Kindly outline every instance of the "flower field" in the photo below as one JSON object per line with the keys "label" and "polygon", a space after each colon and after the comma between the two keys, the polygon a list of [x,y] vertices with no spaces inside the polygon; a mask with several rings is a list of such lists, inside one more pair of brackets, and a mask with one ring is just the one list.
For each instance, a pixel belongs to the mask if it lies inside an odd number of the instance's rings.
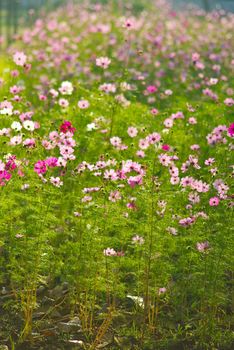
{"label": "flower field", "polygon": [[1,207],[0,230],[0,349],[39,350],[89,349],[126,350],[232,350],[234,341],[232,329],[233,259],[233,218],[234,196],[233,192],[234,82],[234,14],[217,11],[206,14],[200,9],[175,12],[165,0],[156,0],[143,11],[98,4],[68,5],[37,19],[33,26],[22,30],[0,61],[0,179]]}

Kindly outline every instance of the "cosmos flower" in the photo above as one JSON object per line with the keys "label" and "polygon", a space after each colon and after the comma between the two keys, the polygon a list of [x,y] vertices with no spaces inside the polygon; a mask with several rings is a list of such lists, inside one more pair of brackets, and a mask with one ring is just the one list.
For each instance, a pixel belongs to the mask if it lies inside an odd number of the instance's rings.
{"label": "cosmos flower", "polygon": [[229,134],[232,138],[234,135],[234,123],[233,123],[229,126],[228,131]]}
{"label": "cosmos flower", "polygon": [[20,66],[24,66],[27,60],[27,56],[22,52],[16,52],[13,56],[13,60],[16,64],[16,65]]}
{"label": "cosmos flower", "polygon": [[46,162],[42,160],[39,160],[34,166],[34,170],[38,175],[43,174],[45,174],[47,170],[46,166]]}
{"label": "cosmos flower", "polygon": [[218,197],[213,197],[211,198],[210,198],[209,202],[210,206],[218,206],[220,201]]}
{"label": "cosmos flower", "polygon": [[107,69],[111,62],[111,60],[107,57],[100,57],[96,59],[96,64],[99,68],[100,67],[104,69]]}
{"label": "cosmos flower", "polygon": [[78,107],[81,109],[87,109],[89,106],[89,102],[86,100],[80,100],[78,103]]}
{"label": "cosmos flower", "polygon": [[144,238],[138,235],[136,235],[132,237],[132,240],[133,244],[139,245],[143,245],[145,241]]}
{"label": "cosmos flower", "polygon": [[196,245],[197,250],[200,252],[204,252],[209,249],[210,246],[208,241],[204,241],[206,242],[198,242]]}

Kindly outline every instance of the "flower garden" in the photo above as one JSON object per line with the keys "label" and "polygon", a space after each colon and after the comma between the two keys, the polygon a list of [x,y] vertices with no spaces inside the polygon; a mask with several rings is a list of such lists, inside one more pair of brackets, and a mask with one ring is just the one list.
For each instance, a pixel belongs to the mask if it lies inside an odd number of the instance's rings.
{"label": "flower garden", "polygon": [[165,0],[158,0],[141,12],[98,4],[68,5],[37,19],[32,27],[23,29],[0,61],[0,175],[1,207],[0,232],[0,349],[34,349],[181,350],[232,350],[234,339],[232,331],[233,257],[233,205],[234,70],[234,14],[215,11],[207,14],[200,9],[175,12]]}

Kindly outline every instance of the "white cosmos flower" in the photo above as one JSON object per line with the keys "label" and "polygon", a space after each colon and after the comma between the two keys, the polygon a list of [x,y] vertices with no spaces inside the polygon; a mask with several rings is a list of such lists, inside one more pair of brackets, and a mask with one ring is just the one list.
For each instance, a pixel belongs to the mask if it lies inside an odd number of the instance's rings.
{"label": "white cosmos flower", "polygon": [[34,122],[30,120],[27,120],[23,122],[23,124],[24,128],[30,131],[33,131],[35,129]]}
{"label": "white cosmos flower", "polygon": [[96,129],[96,124],[94,123],[89,123],[91,124],[87,124],[87,131],[91,131]]}
{"label": "white cosmos flower", "polygon": [[0,110],[0,114],[5,115],[12,115],[13,114],[12,109],[8,108],[4,107],[6,108],[4,108]]}
{"label": "white cosmos flower", "polygon": [[73,91],[73,87],[72,83],[68,81],[64,81],[63,83],[62,81],[61,88],[60,86],[59,90],[62,95],[71,95]]}
{"label": "white cosmos flower", "polygon": [[127,299],[128,298],[132,300],[139,306],[142,308],[144,308],[144,299],[141,297],[129,295],[127,295]]}
{"label": "white cosmos flower", "polygon": [[20,122],[15,121],[11,124],[11,128],[16,131],[20,131],[22,128],[22,126]]}

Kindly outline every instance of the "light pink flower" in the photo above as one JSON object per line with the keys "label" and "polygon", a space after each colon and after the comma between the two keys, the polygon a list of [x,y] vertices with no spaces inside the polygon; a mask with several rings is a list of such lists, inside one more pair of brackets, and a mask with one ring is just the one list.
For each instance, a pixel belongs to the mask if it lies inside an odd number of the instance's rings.
{"label": "light pink flower", "polygon": [[86,100],[80,100],[78,103],[78,107],[81,109],[87,109],[89,106],[89,102]]}
{"label": "light pink flower", "polygon": [[20,66],[24,66],[27,60],[27,56],[22,52],[16,52],[13,56],[13,60],[16,64],[16,65]]}
{"label": "light pink flower", "polygon": [[99,68],[100,67],[104,69],[107,69],[111,62],[111,60],[107,57],[100,57],[96,59],[96,64]]}
{"label": "light pink flower", "polygon": [[137,136],[138,132],[137,128],[133,127],[129,127],[127,131],[129,136],[133,138]]}

